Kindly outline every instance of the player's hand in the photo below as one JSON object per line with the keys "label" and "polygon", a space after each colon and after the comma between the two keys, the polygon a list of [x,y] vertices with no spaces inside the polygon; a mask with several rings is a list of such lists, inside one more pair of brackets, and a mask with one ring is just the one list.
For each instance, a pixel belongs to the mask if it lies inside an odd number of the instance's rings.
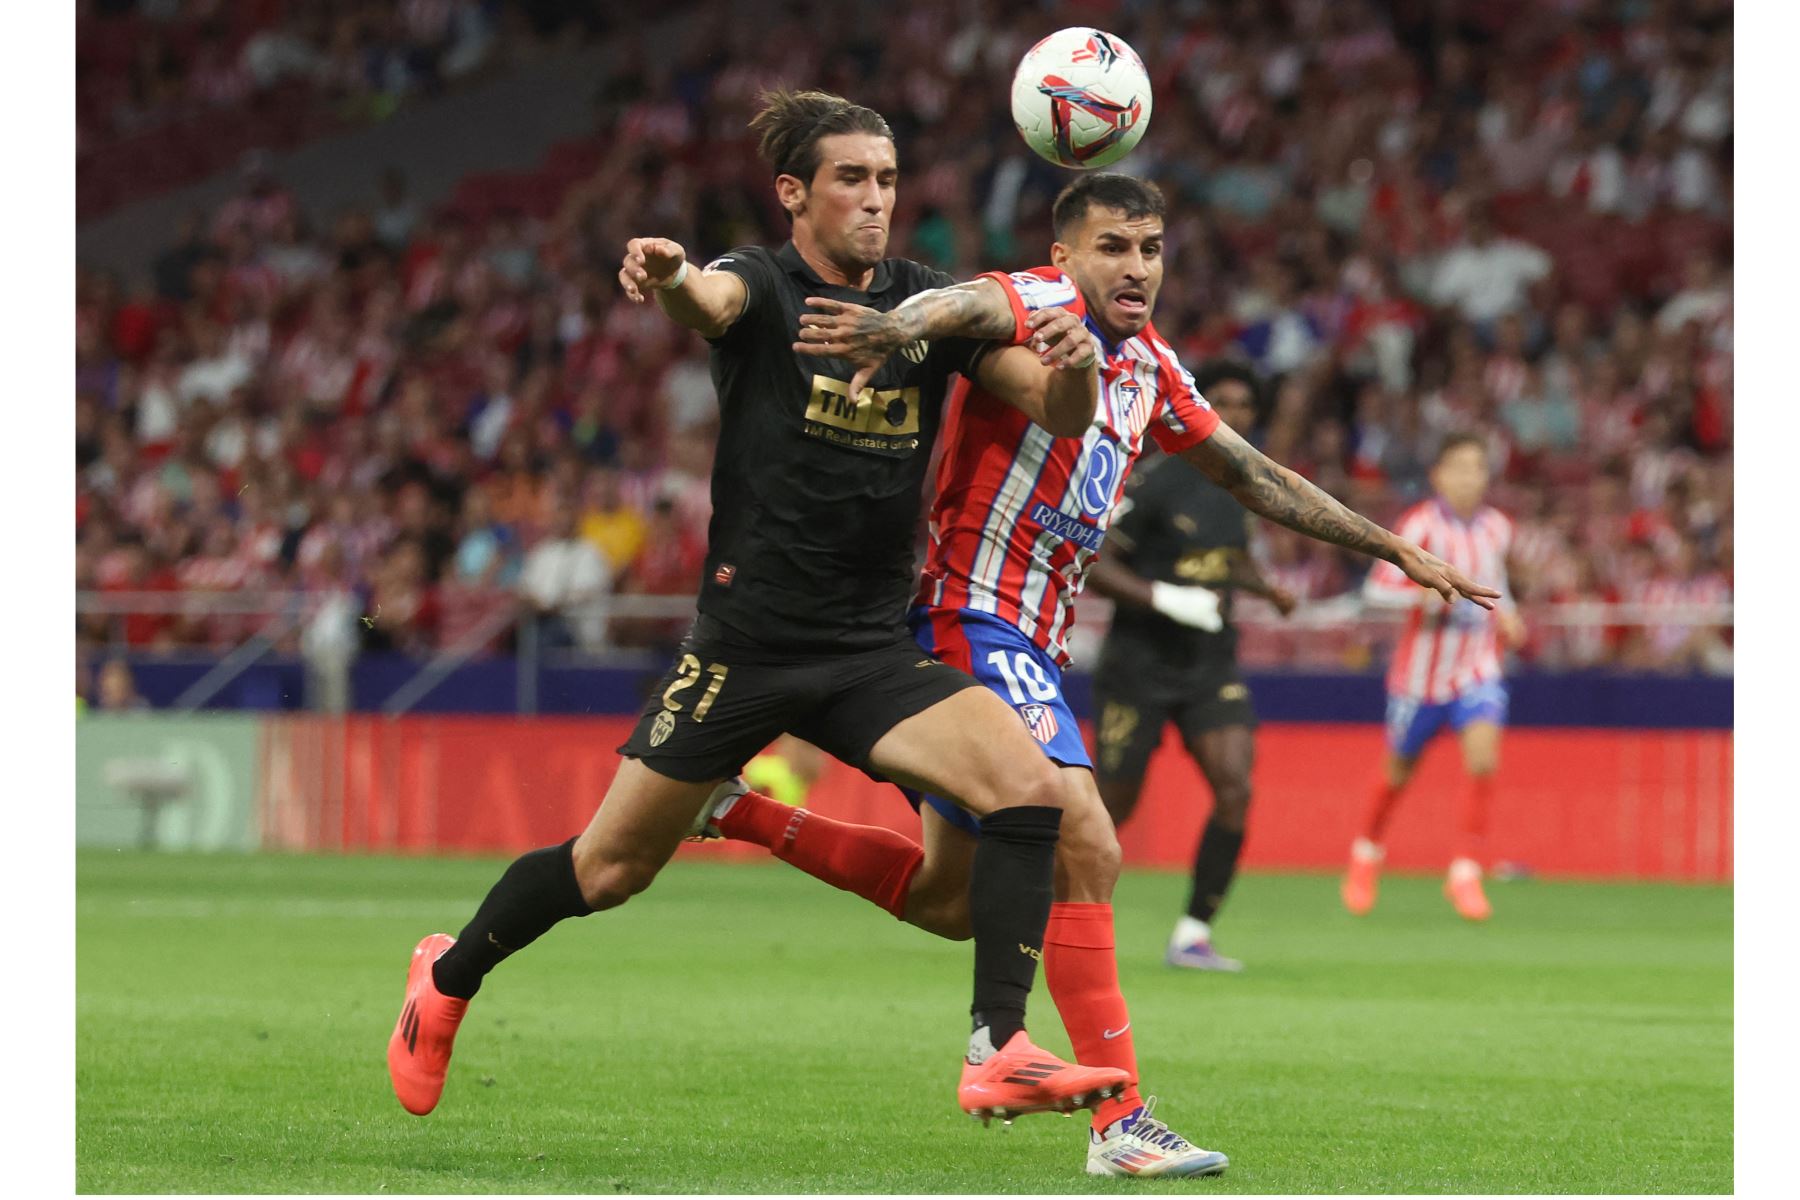
{"label": "player's hand", "polygon": [[1500,594],[1497,590],[1474,582],[1451,565],[1410,542],[1400,541],[1398,553],[1392,561],[1412,581],[1435,593],[1447,603],[1454,603],[1459,596],[1469,599],[1482,608],[1492,610]]}
{"label": "player's hand", "polygon": [[885,361],[908,340],[891,315],[857,304],[815,296],[805,302],[813,310],[800,316],[799,340],[792,345],[795,352],[809,356],[839,358],[852,364],[856,370],[850,382],[850,396],[856,398]]}
{"label": "player's hand", "polygon": [[1516,611],[1500,610],[1496,613],[1499,633],[1506,647],[1515,648],[1523,645],[1527,637],[1527,628],[1525,623]]}
{"label": "player's hand", "polygon": [[666,238],[633,238],[628,241],[619,277],[624,292],[632,302],[642,304],[648,301],[650,291],[664,287],[673,279],[686,261],[684,248],[678,243]]}
{"label": "player's hand", "polygon": [[1266,597],[1282,617],[1287,617],[1297,608],[1298,600],[1294,594],[1286,589],[1276,585],[1271,585]]}
{"label": "player's hand", "polygon": [[1151,584],[1151,603],[1154,610],[1182,625],[1208,632],[1219,632],[1223,627],[1219,594],[1211,589],[1195,586],[1186,586],[1158,581]]}
{"label": "player's hand", "polygon": [[1066,307],[1049,307],[1034,311],[1027,317],[1027,326],[1032,331],[1026,343],[1038,355],[1042,363],[1057,370],[1087,370],[1098,361],[1100,347],[1081,317]]}

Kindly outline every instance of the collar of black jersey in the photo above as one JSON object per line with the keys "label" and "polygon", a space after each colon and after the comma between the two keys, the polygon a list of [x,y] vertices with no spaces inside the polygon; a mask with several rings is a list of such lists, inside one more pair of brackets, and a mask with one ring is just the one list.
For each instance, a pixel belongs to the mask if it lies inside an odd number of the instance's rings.
{"label": "collar of black jersey", "polygon": [[[824,281],[799,253],[791,239],[782,246],[775,256],[785,270],[820,287],[832,287],[848,291],[858,290],[845,285],[833,284]],[[876,265],[867,293],[872,295],[886,291],[893,284],[893,277],[887,261],[885,260]]]}

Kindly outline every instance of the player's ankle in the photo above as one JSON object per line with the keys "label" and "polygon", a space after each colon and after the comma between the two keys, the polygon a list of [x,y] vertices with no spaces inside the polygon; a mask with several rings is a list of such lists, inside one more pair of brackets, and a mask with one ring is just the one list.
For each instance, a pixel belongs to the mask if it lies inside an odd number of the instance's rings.
{"label": "player's ankle", "polygon": [[1182,945],[1187,945],[1197,942],[1210,942],[1210,923],[1190,915],[1183,915],[1178,920],[1173,932],[1172,941]]}
{"label": "player's ankle", "polygon": [[1360,836],[1354,839],[1351,850],[1352,857],[1356,862],[1379,863],[1385,859],[1385,850],[1382,845],[1365,837]]}

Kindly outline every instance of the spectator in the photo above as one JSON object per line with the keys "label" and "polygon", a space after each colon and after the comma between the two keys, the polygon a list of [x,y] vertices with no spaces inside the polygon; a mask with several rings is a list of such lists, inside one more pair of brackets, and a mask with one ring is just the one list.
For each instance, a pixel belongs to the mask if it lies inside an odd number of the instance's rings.
{"label": "spectator", "polygon": [[[648,531],[643,514],[625,500],[622,473],[615,467],[598,467],[589,471],[583,489],[583,512],[580,528],[581,534],[603,554],[612,573],[621,577],[631,569],[645,545]],[[658,502],[658,511],[665,507],[666,502]]]}
{"label": "spectator", "polygon": [[577,513],[572,497],[559,496],[551,507],[552,523],[549,533],[526,553],[520,582],[521,592],[529,613],[539,622],[539,636],[548,647],[576,646],[591,652],[605,646],[605,597],[611,588],[612,576],[604,557],[589,541],[578,535]]}
{"label": "spectator", "polygon": [[488,490],[485,485],[475,485],[465,493],[461,522],[462,536],[454,555],[453,576],[460,583],[483,586],[512,587],[517,581],[520,573],[519,536],[512,526],[499,522],[494,516]]}
{"label": "spectator", "polygon": [[149,710],[149,703],[137,691],[135,678],[128,663],[122,658],[113,657],[105,661],[98,672],[94,707],[96,711],[111,713],[139,712]]}
{"label": "spectator", "polygon": [[1530,286],[1549,277],[1552,262],[1542,249],[1521,240],[1497,236],[1486,213],[1472,215],[1467,236],[1447,251],[1438,264],[1433,285],[1434,300],[1450,306],[1479,327],[1489,327],[1504,315],[1518,312],[1525,306]]}

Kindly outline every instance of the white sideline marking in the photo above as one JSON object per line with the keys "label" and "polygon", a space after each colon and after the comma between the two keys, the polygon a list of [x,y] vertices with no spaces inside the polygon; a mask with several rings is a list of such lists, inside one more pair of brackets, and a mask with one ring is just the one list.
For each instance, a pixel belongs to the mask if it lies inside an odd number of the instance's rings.
{"label": "white sideline marking", "polygon": [[77,899],[78,915],[118,915],[165,919],[210,919],[247,917],[265,919],[390,919],[429,920],[450,918],[469,903],[466,897],[460,901],[448,900],[434,905],[414,901],[336,900],[308,898],[273,898],[218,900],[170,898],[142,898],[118,902]]}

